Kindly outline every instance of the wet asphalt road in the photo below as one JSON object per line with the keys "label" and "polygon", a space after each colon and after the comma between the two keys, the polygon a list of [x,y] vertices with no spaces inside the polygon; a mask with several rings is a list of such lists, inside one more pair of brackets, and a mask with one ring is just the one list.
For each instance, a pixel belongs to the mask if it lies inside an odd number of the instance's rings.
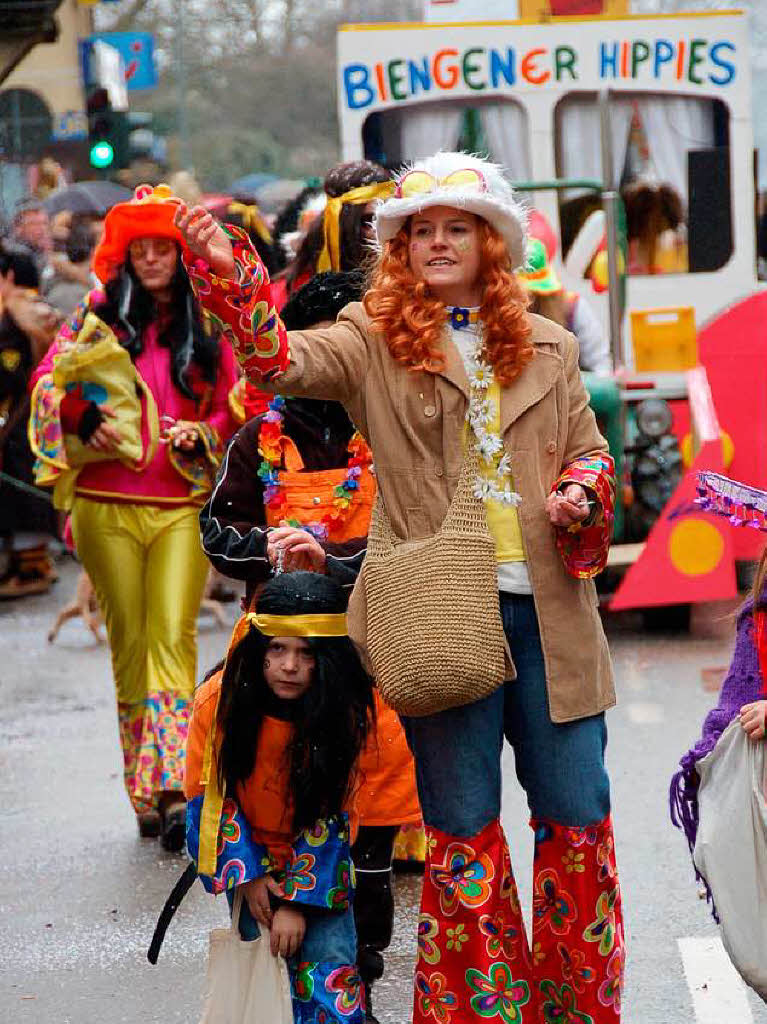
{"label": "wet asphalt road", "polygon": [[[67,623],[54,647],[45,642],[55,609],[74,589],[75,569],[65,564],[60,581],[49,595],[0,606],[0,1015],[1,1024],[166,1024],[198,1021],[209,928],[226,923],[225,905],[194,887],[171,924],[157,967],[151,967],[144,957],[159,910],[186,861],[163,853],[156,841],[139,839],[121,780],[121,764],[107,649],[96,647],[81,622]],[[701,671],[727,665],[731,624],[719,623],[720,636],[641,634],[634,619],[611,622],[609,633],[618,676],[619,707],[609,715],[609,752],[618,848],[630,949],[624,1017],[625,1024],[686,1024],[697,1021],[678,946],[679,938],[717,935],[704,902],[698,899],[683,837],[667,823],[667,782],[679,756],[697,735],[702,717],[715,698],[701,683]],[[410,986],[419,879],[408,875],[397,879],[397,928],[375,1004],[383,1024],[405,1024],[409,1020]],[[532,847],[524,803],[513,774],[513,758],[507,751],[504,817],[521,898],[529,906]],[[205,616],[201,617],[200,666],[208,666],[221,656],[228,635]],[[749,994],[750,1015],[723,1017],[720,1024],[767,1024],[767,1009]]]}

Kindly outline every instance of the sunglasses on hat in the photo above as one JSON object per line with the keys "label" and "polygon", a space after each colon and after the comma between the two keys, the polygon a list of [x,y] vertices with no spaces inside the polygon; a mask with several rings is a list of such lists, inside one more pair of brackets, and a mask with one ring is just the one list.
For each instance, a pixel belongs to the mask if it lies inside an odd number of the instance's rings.
{"label": "sunglasses on hat", "polygon": [[466,191],[487,192],[488,188],[483,174],[478,170],[471,168],[457,170],[442,178],[438,179],[431,174],[421,170],[410,170],[398,181],[395,193],[395,198],[409,198],[441,191]]}

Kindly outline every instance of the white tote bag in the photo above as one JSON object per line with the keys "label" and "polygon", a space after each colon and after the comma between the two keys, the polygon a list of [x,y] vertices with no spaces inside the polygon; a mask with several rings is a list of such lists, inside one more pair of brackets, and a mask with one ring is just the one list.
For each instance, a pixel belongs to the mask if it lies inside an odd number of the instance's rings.
{"label": "white tote bag", "polygon": [[237,887],[234,902],[231,927],[211,930],[209,941],[209,955],[203,1012],[200,1024],[294,1024],[288,970],[283,956],[273,957],[270,951],[268,934],[263,931],[260,938],[244,942],[239,935],[239,920],[242,903],[241,887]]}
{"label": "white tote bag", "polygon": [[697,764],[700,777],[699,800],[700,821],[693,855],[696,867],[710,887],[721,923],[722,941],[734,965],[746,982],[767,1002],[767,802],[765,798],[765,741],[750,742],[736,717],[721,735],[714,749]]}

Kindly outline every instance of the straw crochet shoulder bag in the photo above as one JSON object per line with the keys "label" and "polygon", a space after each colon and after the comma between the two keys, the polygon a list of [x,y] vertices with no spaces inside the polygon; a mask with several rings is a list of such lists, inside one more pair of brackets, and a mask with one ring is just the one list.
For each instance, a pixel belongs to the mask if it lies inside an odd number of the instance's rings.
{"label": "straw crochet shoulder bag", "polygon": [[500,616],[495,545],[489,531],[483,502],[474,495],[473,488],[477,470],[476,453],[466,452],[456,490],[439,531],[425,540],[402,541],[395,535],[379,491],[373,510],[362,577],[367,609],[367,651],[383,700],[401,715],[421,716],[477,701],[493,692],[503,681],[505,672],[505,640]]}

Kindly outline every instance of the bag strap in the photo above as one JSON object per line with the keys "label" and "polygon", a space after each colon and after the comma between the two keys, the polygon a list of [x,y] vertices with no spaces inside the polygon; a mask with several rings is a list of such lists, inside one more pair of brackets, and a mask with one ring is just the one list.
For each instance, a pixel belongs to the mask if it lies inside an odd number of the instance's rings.
{"label": "bag strap", "polygon": [[[473,446],[469,445],[465,450],[458,481],[444,519],[437,533],[456,532],[472,536],[488,536],[487,519],[484,502],[474,494],[474,484],[478,471],[478,458]],[[390,554],[401,541],[394,531],[379,488],[375,500],[368,537],[367,556],[380,557]]]}
{"label": "bag strap", "polygon": [[236,886],[234,895],[231,919],[231,931],[239,938],[240,934],[239,927],[240,918],[243,901],[242,884]]}
{"label": "bag strap", "polygon": [[470,442],[465,451],[460,476],[452,499],[440,530],[478,535],[488,535],[487,518],[484,501],[476,496],[474,489],[479,470],[479,460],[474,446]]}

